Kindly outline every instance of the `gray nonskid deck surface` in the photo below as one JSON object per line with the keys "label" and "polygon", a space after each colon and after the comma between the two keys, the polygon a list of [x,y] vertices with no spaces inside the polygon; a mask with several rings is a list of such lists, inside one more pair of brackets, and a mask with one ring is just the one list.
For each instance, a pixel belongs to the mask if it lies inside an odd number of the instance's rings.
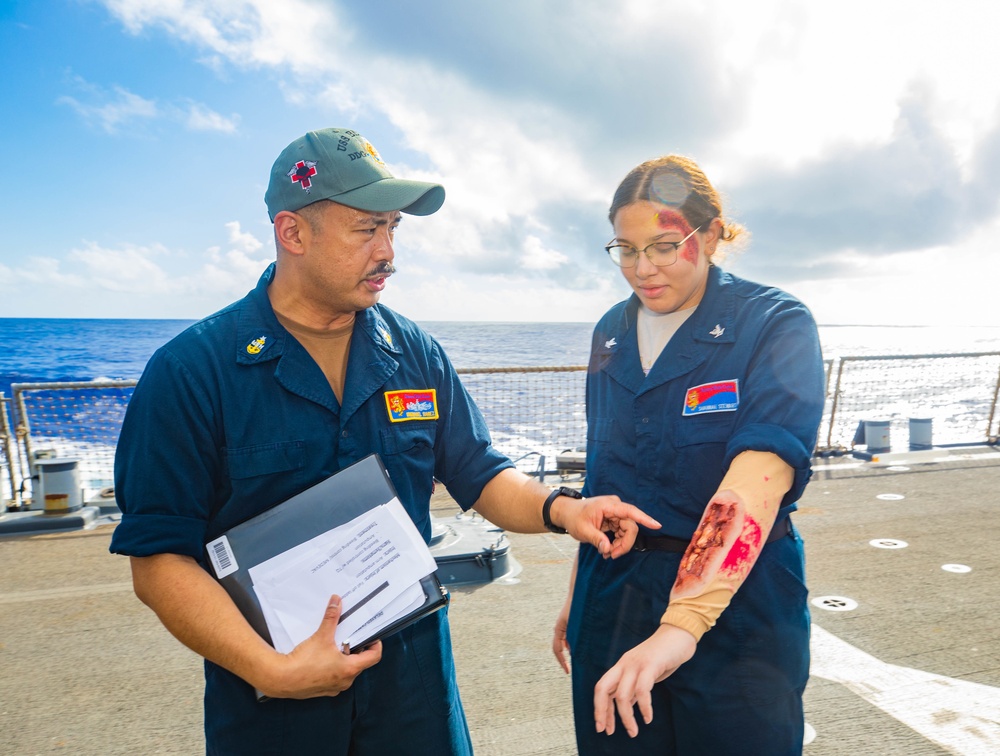
{"label": "gray nonskid deck surface", "polygon": [[[805,749],[807,756],[878,754],[987,754],[1000,739],[997,604],[1000,464],[994,456],[912,467],[907,472],[817,461],[818,468],[795,520],[806,541],[811,597],[840,596],[858,604],[852,612],[832,612],[813,607],[813,621],[824,645],[813,653],[832,680],[814,674],[806,693],[807,720],[817,736]],[[132,594],[127,559],[106,553],[112,525],[86,532],[0,538],[0,754],[196,754],[202,752],[201,661],[172,638]],[[523,569],[516,577],[477,587],[454,589],[450,613],[460,685],[478,755],[574,754],[569,682],[549,651],[551,626],[565,595],[575,544],[566,536],[547,535],[511,535],[511,552]],[[443,491],[433,501],[435,516],[447,517],[458,510]],[[907,548],[874,548],[871,540],[908,542]],[[972,568],[964,573],[941,569],[956,564]]]}

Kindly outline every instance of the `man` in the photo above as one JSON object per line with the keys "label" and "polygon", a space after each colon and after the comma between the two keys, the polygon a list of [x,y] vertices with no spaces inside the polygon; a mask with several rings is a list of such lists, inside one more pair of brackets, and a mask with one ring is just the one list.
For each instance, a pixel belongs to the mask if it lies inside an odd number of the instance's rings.
{"label": "man", "polygon": [[[639,523],[657,528],[655,521],[613,496],[576,500],[524,476],[492,446],[482,418],[439,345],[413,323],[377,302],[393,269],[393,236],[403,214],[428,215],[443,205],[444,189],[439,185],[393,178],[370,143],[353,130],[323,129],[294,140],[275,161],[265,199],[274,228],[277,258],[246,297],[189,328],[153,355],[130,401],[116,457],[116,492],[124,515],[111,543],[111,551],[130,555],[135,591],[179,640],[206,659],[205,729],[209,754],[467,754],[472,748],[456,686],[446,612],[438,612],[357,654],[343,654],[334,642],[341,601],[333,596],[318,631],[287,655],[276,652],[257,635],[203,565],[205,543],[231,527],[376,451],[386,464],[401,501],[426,540],[430,537],[429,499],[437,477],[464,509],[472,506],[498,526],[523,533],[563,528],[612,558],[628,551]],[[396,410],[402,393],[418,394],[433,407],[432,418]],[[259,704],[254,688],[272,698]]]}

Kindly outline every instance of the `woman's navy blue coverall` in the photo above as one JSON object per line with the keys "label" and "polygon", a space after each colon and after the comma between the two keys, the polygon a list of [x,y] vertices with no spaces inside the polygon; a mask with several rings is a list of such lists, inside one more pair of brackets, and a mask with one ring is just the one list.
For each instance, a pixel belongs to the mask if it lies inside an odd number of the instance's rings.
{"label": "woman's navy blue coverall", "polygon": [[[587,442],[585,495],[614,494],[644,510],[663,524],[661,533],[689,540],[734,457],[746,450],[773,452],[794,469],[794,481],[778,512],[778,524],[793,511],[810,475],[810,460],[824,403],[824,371],[816,326],[807,308],[785,292],[737,278],[712,266],[702,302],[666,345],[647,377],[641,369],[636,332],[637,296],[615,306],[601,319],[594,332],[587,386]],[[580,754],[791,754],[801,752],[803,733],[802,694],[809,674],[809,622],[802,542],[794,528],[789,536],[765,545],[756,564],[716,624],[700,641],[693,658],[653,689],[654,719],[632,740],[620,726],[611,737],[593,730],[594,685],[622,654],[653,635],[668,604],[682,554],[661,551],[633,552],[617,560],[603,560],[590,545],[581,545],[567,636],[573,659],[574,704]]]}

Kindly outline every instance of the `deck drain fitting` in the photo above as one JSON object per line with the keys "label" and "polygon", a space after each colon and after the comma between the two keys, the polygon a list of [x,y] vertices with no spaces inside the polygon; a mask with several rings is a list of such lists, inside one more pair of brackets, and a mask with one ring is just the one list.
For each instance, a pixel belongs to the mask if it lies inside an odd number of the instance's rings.
{"label": "deck drain fitting", "polygon": [[872,539],[868,544],[876,548],[887,549],[900,549],[908,547],[908,543],[904,541],[896,539]]}
{"label": "deck drain fitting", "polygon": [[834,612],[844,612],[851,611],[857,608],[857,602],[850,598],[838,596],[821,596],[810,600],[812,605],[824,610]]}
{"label": "deck drain fitting", "polygon": [[877,499],[885,501],[896,501],[905,499],[905,496],[900,494],[884,493],[876,496]]}
{"label": "deck drain fitting", "polygon": [[942,570],[954,573],[966,573],[971,572],[972,568],[966,565],[958,564],[946,564],[942,566]]}

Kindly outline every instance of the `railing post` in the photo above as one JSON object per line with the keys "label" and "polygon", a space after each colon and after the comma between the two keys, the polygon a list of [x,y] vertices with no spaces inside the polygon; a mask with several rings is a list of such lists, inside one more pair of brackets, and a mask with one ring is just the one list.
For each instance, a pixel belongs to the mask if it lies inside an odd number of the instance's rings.
{"label": "railing post", "polygon": [[[25,400],[24,391],[19,384],[13,384],[12,388],[16,411],[16,433],[24,448],[24,457],[27,462],[28,477],[34,476],[34,470],[32,456],[30,426]],[[23,482],[25,472],[21,468],[20,473]]]}
{"label": "railing post", "polygon": [[[100,426],[97,432],[117,435],[120,430],[120,421],[116,416],[109,420],[99,415],[109,413],[102,400],[96,396],[79,397],[86,403],[98,402],[90,409],[99,408],[91,420],[85,415],[64,414],[69,411],[66,402],[79,392],[102,392],[108,389],[130,389],[136,385],[136,380],[108,380],[103,381],[12,383],[14,407],[11,412],[14,428],[21,487],[35,474],[34,458],[40,440],[34,433],[42,433],[42,440],[47,440],[54,431],[57,437],[52,439],[55,454],[65,456],[62,450],[66,443],[78,445],[87,439],[74,433],[80,429],[76,424],[81,423],[89,429],[88,423]],[[75,449],[71,456],[81,458],[81,469],[92,476],[90,483],[97,479],[102,487],[108,485],[105,480],[113,474],[105,460],[108,456],[108,439],[103,439],[100,451],[90,448],[83,450]],[[63,412],[54,425],[44,412],[38,413],[40,405],[36,405],[37,392],[47,392],[41,403],[55,408],[56,413]],[[115,398],[111,414],[128,402]],[[69,432],[69,439],[58,437],[60,429]],[[71,391],[68,399],[58,392]],[[112,445],[110,454],[113,458],[114,449]],[[32,422],[33,415],[38,422]]]}
{"label": "railing post", "polygon": [[1000,368],[998,368],[997,380],[994,389],[993,398],[990,410],[989,419],[987,426],[987,443],[1000,443],[1000,421],[998,425],[997,433],[994,437],[992,433],[993,429],[993,421],[996,416],[998,397],[1000,397]]}
{"label": "railing post", "polygon": [[3,443],[4,454],[7,461],[11,507],[19,507],[20,503],[18,493],[19,480],[15,476],[15,464],[18,469],[18,475],[20,475],[20,460],[17,454],[17,446],[13,442],[13,433],[7,409],[8,398],[0,391],[0,439]]}
{"label": "railing post", "polygon": [[837,362],[837,374],[828,427],[827,442],[826,446],[828,450],[832,448],[832,436],[834,425],[840,394],[844,360],[842,357]]}

